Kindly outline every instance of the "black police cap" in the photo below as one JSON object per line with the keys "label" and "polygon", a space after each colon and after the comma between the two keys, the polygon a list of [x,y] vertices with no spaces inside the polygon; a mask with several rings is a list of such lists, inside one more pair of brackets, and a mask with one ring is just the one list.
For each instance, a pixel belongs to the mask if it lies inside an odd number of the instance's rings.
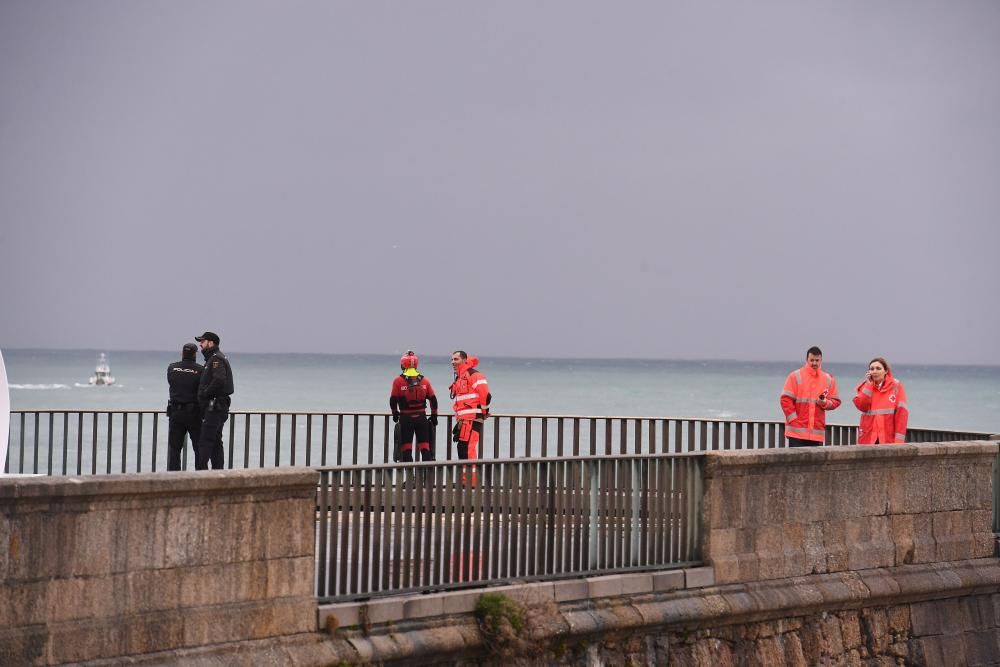
{"label": "black police cap", "polygon": [[213,341],[216,345],[220,345],[220,339],[218,335],[214,332],[206,331],[200,336],[196,336],[195,340],[199,342],[206,340]]}

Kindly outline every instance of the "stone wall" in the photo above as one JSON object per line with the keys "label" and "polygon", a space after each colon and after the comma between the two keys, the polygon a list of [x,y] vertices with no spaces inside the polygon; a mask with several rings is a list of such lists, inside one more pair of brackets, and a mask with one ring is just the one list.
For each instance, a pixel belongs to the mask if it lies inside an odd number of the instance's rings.
{"label": "stone wall", "polygon": [[332,634],[323,647],[332,663],[482,665],[678,665],[700,667],[735,665],[963,665],[1000,664],[1000,561],[993,557],[991,467],[997,456],[997,443],[955,443],[898,446],[715,452],[706,453],[704,521],[705,559],[715,578],[699,567],[695,585],[677,583],[671,591],[669,573],[611,575],[599,587],[572,582],[523,585],[498,590],[524,606],[525,630],[492,638],[481,631],[471,613],[476,593],[462,592],[370,602],[365,614],[347,604],[320,609]]}
{"label": "stone wall", "polygon": [[538,584],[496,589],[521,605],[526,623],[521,631],[492,637],[483,633],[468,613],[383,623],[379,626],[335,629],[323,648],[328,664],[443,665],[561,665],[579,667],[598,665],[677,665],[687,667],[846,665],[921,665],[943,667],[1000,664],[1000,561],[992,558],[790,578],[634,595],[622,595],[561,602]]}
{"label": "stone wall", "polygon": [[58,664],[274,638],[314,631],[317,623],[313,583],[316,472],[305,469],[122,475],[74,478],[0,477],[0,664]]}
{"label": "stone wall", "polygon": [[983,557],[993,555],[991,466],[997,455],[997,444],[983,443],[905,445],[877,447],[836,447],[715,453],[707,455],[705,477],[705,558],[714,568],[717,583],[756,581],[776,578]]}

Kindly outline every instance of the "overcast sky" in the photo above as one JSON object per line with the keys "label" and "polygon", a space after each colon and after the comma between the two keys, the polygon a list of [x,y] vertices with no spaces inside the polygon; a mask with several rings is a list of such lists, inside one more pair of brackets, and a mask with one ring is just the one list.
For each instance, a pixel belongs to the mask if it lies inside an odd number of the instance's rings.
{"label": "overcast sky", "polygon": [[1000,363],[1000,3],[996,2],[482,2],[45,2],[2,0],[0,18],[0,347],[173,349],[205,328],[218,332],[230,351],[399,352],[410,346],[431,355],[462,347],[483,356],[800,359],[809,345],[821,344],[829,361],[863,363],[876,354],[907,363]]}

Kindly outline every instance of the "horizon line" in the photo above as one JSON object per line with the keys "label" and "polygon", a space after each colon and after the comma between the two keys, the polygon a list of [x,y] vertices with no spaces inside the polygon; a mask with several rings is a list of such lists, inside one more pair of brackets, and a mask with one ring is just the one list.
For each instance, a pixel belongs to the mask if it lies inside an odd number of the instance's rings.
{"label": "horizon line", "polygon": [[[757,359],[694,357],[637,357],[615,356],[530,356],[497,354],[486,358],[513,360],[596,361],[631,361],[712,362],[776,364],[798,363],[787,359]],[[9,347],[0,349],[21,352],[77,352],[108,353],[116,352],[170,354],[176,354],[178,350],[125,348],[120,349],[104,348]],[[361,356],[380,357],[394,357],[397,352],[338,352],[292,351],[273,352],[269,351],[235,351],[238,355],[270,355],[303,356],[316,355],[338,357],[357,357]],[[983,368],[1000,368],[1000,364],[985,363],[937,362],[920,362],[894,361],[892,365]],[[447,358],[448,354],[420,354],[427,358]],[[842,362],[832,361],[833,364],[857,363],[862,366],[865,362]]]}

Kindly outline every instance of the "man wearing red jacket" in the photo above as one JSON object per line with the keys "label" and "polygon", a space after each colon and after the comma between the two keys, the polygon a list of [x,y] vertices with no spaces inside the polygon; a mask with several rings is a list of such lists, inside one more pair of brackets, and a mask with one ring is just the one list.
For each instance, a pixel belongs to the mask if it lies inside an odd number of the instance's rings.
{"label": "man wearing red jacket", "polygon": [[456,419],[454,430],[454,437],[458,444],[458,454],[461,459],[477,459],[477,446],[483,430],[483,423],[488,416],[491,397],[486,376],[475,367],[479,362],[478,357],[469,357],[465,351],[458,350],[453,352],[451,360],[456,377],[450,388],[450,396],[454,400],[453,409]]}
{"label": "man wearing red jacket", "polygon": [[807,351],[806,364],[787,376],[779,401],[785,417],[785,433],[789,447],[820,446],[825,442],[825,412],[840,407],[841,403],[835,379],[832,375],[821,370],[822,354],[820,348],[813,346]]}

